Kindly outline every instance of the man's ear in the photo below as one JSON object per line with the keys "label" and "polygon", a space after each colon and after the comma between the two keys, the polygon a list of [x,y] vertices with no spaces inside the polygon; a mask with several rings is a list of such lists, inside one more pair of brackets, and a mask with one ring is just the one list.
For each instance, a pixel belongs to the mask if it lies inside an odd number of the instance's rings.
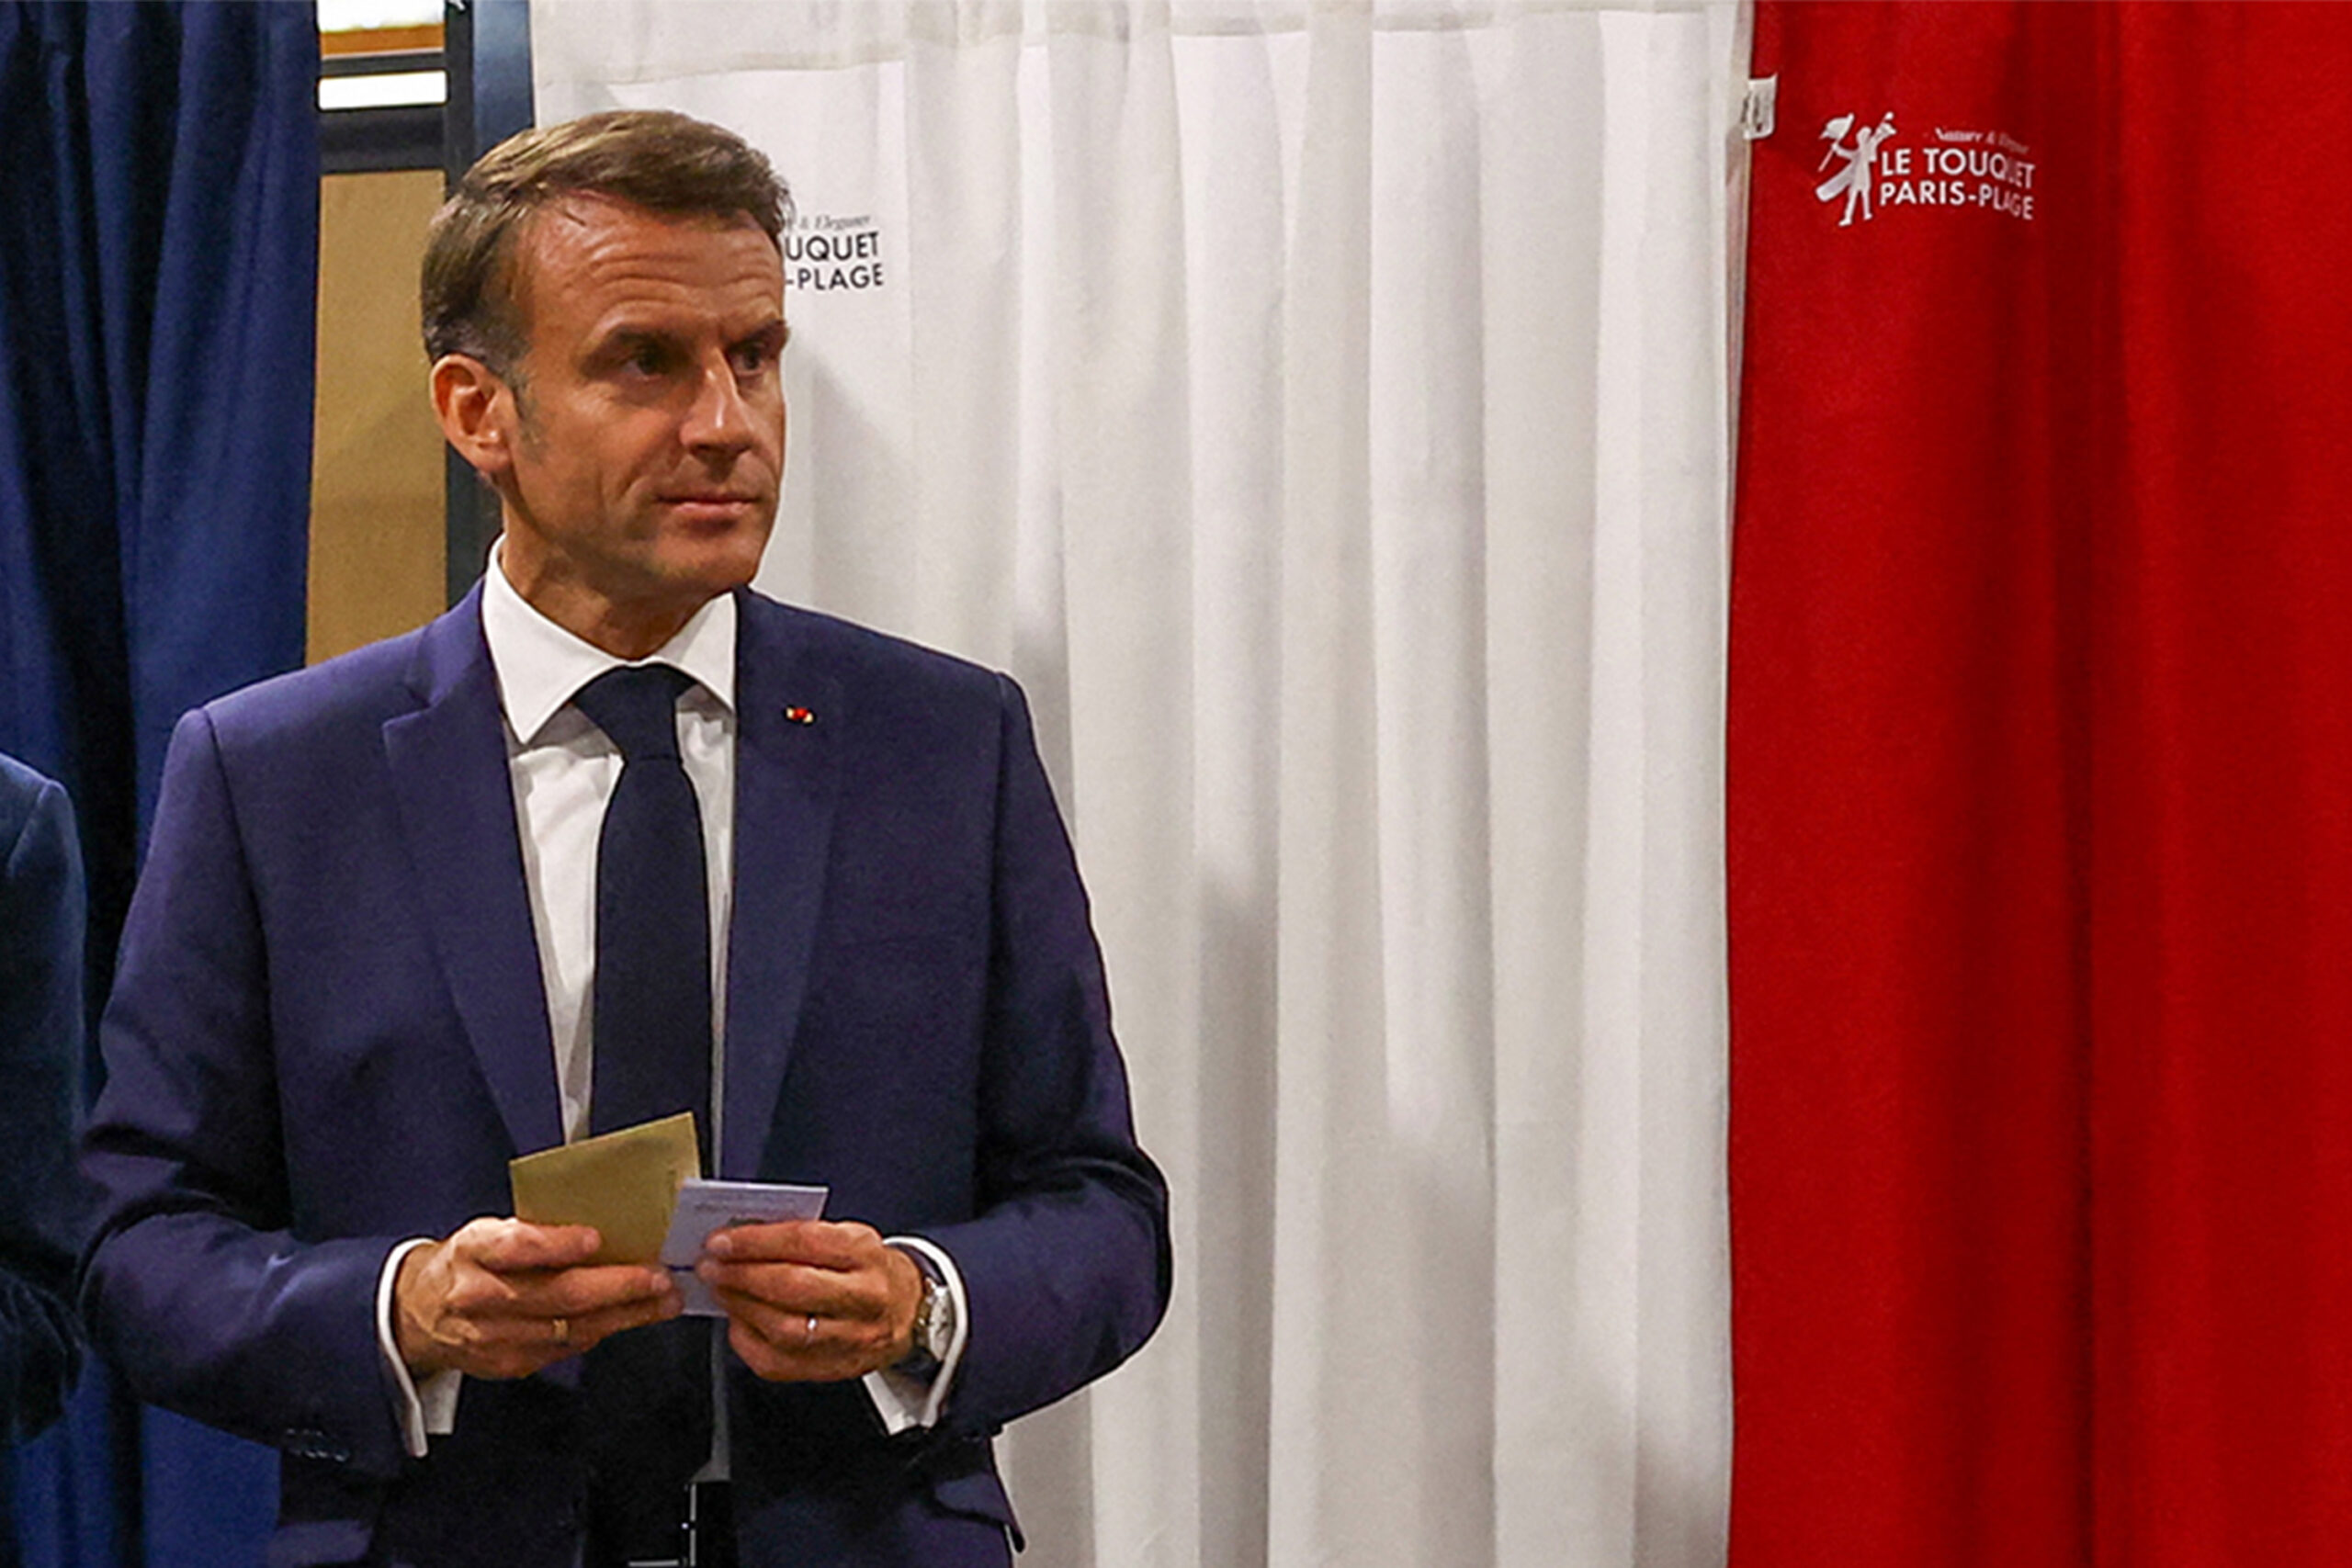
{"label": "man's ear", "polygon": [[484,478],[494,481],[510,469],[516,422],[514,391],[507,382],[481,361],[464,354],[449,354],[435,361],[430,371],[430,389],[436,416],[448,444]]}

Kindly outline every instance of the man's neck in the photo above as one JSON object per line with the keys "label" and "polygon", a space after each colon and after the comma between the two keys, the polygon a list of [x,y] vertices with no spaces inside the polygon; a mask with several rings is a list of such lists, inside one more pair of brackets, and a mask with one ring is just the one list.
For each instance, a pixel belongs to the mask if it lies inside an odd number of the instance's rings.
{"label": "man's neck", "polygon": [[707,600],[616,603],[558,574],[514,570],[503,545],[496,566],[524,602],[547,619],[591,645],[619,659],[632,662],[649,657],[673,638]]}

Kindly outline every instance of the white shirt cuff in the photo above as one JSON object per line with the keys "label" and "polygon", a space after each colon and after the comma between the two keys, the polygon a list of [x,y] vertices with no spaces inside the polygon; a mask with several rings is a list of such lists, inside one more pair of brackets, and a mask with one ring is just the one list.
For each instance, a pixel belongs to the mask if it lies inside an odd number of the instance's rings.
{"label": "white shirt cuff", "polygon": [[432,1242],[422,1237],[402,1243],[390,1252],[380,1275],[375,1302],[379,1354],[397,1392],[395,1415],[401,1425],[405,1451],[412,1458],[425,1458],[429,1437],[451,1434],[463,1375],[454,1369],[428,1376],[420,1385],[412,1376],[399,1353],[393,1316],[394,1287],[400,1267],[409,1253]]}
{"label": "white shirt cuff", "polygon": [[948,1395],[968,1337],[969,1314],[964,1283],[951,1258],[934,1244],[917,1236],[887,1237],[888,1246],[920,1253],[939,1269],[954,1305],[954,1327],[948,1350],[934,1372],[928,1379],[888,1368],[866,1374],[863,1382],[888,1433],[894,1435],[912,1427],[935,1426]]}

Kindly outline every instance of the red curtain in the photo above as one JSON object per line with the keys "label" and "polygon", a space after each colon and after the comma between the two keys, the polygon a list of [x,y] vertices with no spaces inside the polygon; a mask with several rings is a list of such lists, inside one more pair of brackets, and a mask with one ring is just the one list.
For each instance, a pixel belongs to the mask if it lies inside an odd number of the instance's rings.
{"label": "red curtain", "polygon": [[1733,600],[1729,804],[1735,1378],[1734,1565],[2318,1564],[2352,1561],[2352,6],[1760,4],[1754,74],[1778,77],[1776,131],[1754,146]]}

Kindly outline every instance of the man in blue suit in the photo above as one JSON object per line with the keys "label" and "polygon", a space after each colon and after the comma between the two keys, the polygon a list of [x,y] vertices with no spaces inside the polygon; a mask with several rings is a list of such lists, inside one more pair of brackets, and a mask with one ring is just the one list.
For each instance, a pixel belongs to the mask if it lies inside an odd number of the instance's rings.
{"label": "man in blue suit", "polygon": [[[7,756],[0,755],[0,1447],[22,1440],[54,1420],[79,1366],[79,1347],[67,1301],[77,1227],[71,1183],[73,1132],[80,1100],[83,1008],[84,897],[72,810],[62,787]],[[0,1564],[17,1562],[17,1539],[5,1467],[0,1465]]]}
{"label": "man in blue suit", "polygon": [[[988,1442],[1004,1421],[1066,1394],[1130,1355],[1158,1323],[1170,1281],[1163,1181],[1136,1145],[1085,900],[1016,687],[1002,676],[751,593],[782,477],[782,188],[762,157],[729,133],[671,114],[627,112],[526,133],[484,157],[435,221],[424,288],[434,398],[446,434],[502,498],[504,534],[481,586],[426,629],[215,702],[181,721],[102,1033],[109,1077],[84,1155],[102,1197],[81,1297],[93,1333],[145,1397],[285,1450],[277,1562],[1002,1564],[1018,1540]],[[706,1162],[728,1177],[830,1185],[829,1219],[726,1231],[700,1266],[728,1314],[714,1341],[660,1269],[593,1263],[596,1234],[508,1218],[507,1159],[612,1125],[616,1103],[706,1108]],[[655,794],[676,807],[651,840],[639,812]]]}

